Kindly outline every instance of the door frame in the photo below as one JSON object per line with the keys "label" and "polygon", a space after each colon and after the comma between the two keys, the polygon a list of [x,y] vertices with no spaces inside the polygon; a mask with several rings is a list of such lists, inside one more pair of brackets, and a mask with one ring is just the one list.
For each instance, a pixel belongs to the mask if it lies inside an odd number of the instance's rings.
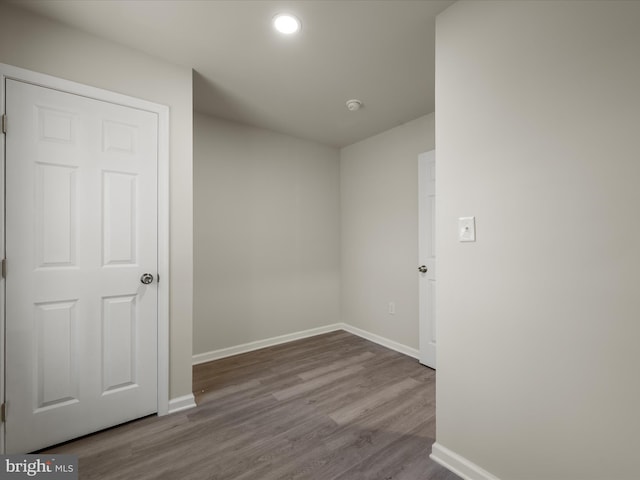
{"label": "door frame", "polygon": [[[76,95],[155,113],[158,117],[158,282],[157,382],[157,415],[165,415],[169,413],[169,288],[170,282],[169,259],[169,126],[169,107],[167,106],[63,79],[0,63],[0,115],[6,111],[6,79],[11,79]],[[0,401],[5,402],[5,355],[6,327],[5,323],[6,291],[5,279],[0,275],[0,360],[2,364],[0,371]],[[0,132],[0,259],[5,256],[5,135]],[[5,422],[0,422],[0,452],[5,453]],[[6,269],[10,270],[10,259]],[[8,128],[10,128],[10,119],[8,119]]]}

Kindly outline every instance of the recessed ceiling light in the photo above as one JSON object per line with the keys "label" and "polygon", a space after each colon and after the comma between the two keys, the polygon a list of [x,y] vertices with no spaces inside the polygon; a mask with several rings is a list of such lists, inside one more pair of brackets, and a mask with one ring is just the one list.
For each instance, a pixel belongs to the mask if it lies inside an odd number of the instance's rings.
{"label": "recessed ceiling light", "polygon": [[275,29],[281,33],[289,35],[297,32],[300,30],[301,26],[300,20],[294,16],[289,14],[277,14],[273,19],[273,24]]}

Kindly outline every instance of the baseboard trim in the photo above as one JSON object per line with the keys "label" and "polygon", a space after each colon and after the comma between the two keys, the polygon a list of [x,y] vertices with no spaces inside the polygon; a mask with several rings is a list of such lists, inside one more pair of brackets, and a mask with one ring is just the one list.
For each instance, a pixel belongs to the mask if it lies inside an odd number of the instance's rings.
{"label": "baseboard trim", "polygon": [[330,332],[344,329],[343,324],[337,323],[331,325],[315,328],[252,342],[235,346],[193,355],[192,359],[193,365],[196,365],[256,350],[318,335]]}
{"label": "baseboard trim", "polygon": [[196,407],[195,398],[193,394],[189,394],[171,399],[170,398],[169,405],[168,414],[170,414]]}
{"label": "baseboard trim", "polygon": [[342,329],[348,332],[366,339],[375,343],[417,359],[419,358],[419,351],[413,348],[378,335],[361,329],[348,324],[342,324]]}
{"label": "baseboard trim", "polygon": [[413,348],[378,335],[344,323],[333,324],[288,334],[212,351],[193,355],[191,364],[196,365],[248,352],[318,335],[334,331],[343,330],[373,342],[390,349],[404,354],[413,358],[419,359],[419,350]]}
{"label": "baseboard trim", "polygon": [[416,349],[388,339],[346,323],[333,323],[333,324],[311,329],[256,341],[212,351],[193,355],[192,359],[193,365],[197,365],[244,353],[285,343],[339,330],[343,330],[378,344],[414,358],[420,358],[420,352]]}
{"label": "baseboard trim", "polygon": [[497,477],[470,461],[436,442],[432,447],[432,451],[430,458],[465,480],[499,480]]}

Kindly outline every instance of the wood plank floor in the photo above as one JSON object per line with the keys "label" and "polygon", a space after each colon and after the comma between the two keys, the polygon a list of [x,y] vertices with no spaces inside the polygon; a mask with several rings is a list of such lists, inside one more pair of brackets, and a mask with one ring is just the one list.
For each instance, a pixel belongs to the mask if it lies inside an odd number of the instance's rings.
{"label": "wood plank floor", "polygon": [[435,372],[421,365],[415,360],[343,331],[338,331],[212,362],[194,367],[194,390],[198,407],[164,417],[151,416],[53,448],[48,452],[78,454],[80,479],[255,480],[308,479],[313,480],[460,480],[428,458],[435,435]]}

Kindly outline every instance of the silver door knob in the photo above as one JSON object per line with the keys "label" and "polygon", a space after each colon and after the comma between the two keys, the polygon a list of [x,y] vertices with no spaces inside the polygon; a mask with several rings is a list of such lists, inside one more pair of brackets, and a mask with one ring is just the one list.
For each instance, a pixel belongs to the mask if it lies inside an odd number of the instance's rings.
{"label": "silver door knob", "polygon": [[427,266],[423,265],[419,266],[421,267],[418,267],[419,272],[424,273],[426,273],[428,270]]}
{"label": "silver door knob", "polygon": [[148,273],[144,273],[140,278],[141,283],[144,284],[150,284],[152,283],[154,278],[152,274]]}

